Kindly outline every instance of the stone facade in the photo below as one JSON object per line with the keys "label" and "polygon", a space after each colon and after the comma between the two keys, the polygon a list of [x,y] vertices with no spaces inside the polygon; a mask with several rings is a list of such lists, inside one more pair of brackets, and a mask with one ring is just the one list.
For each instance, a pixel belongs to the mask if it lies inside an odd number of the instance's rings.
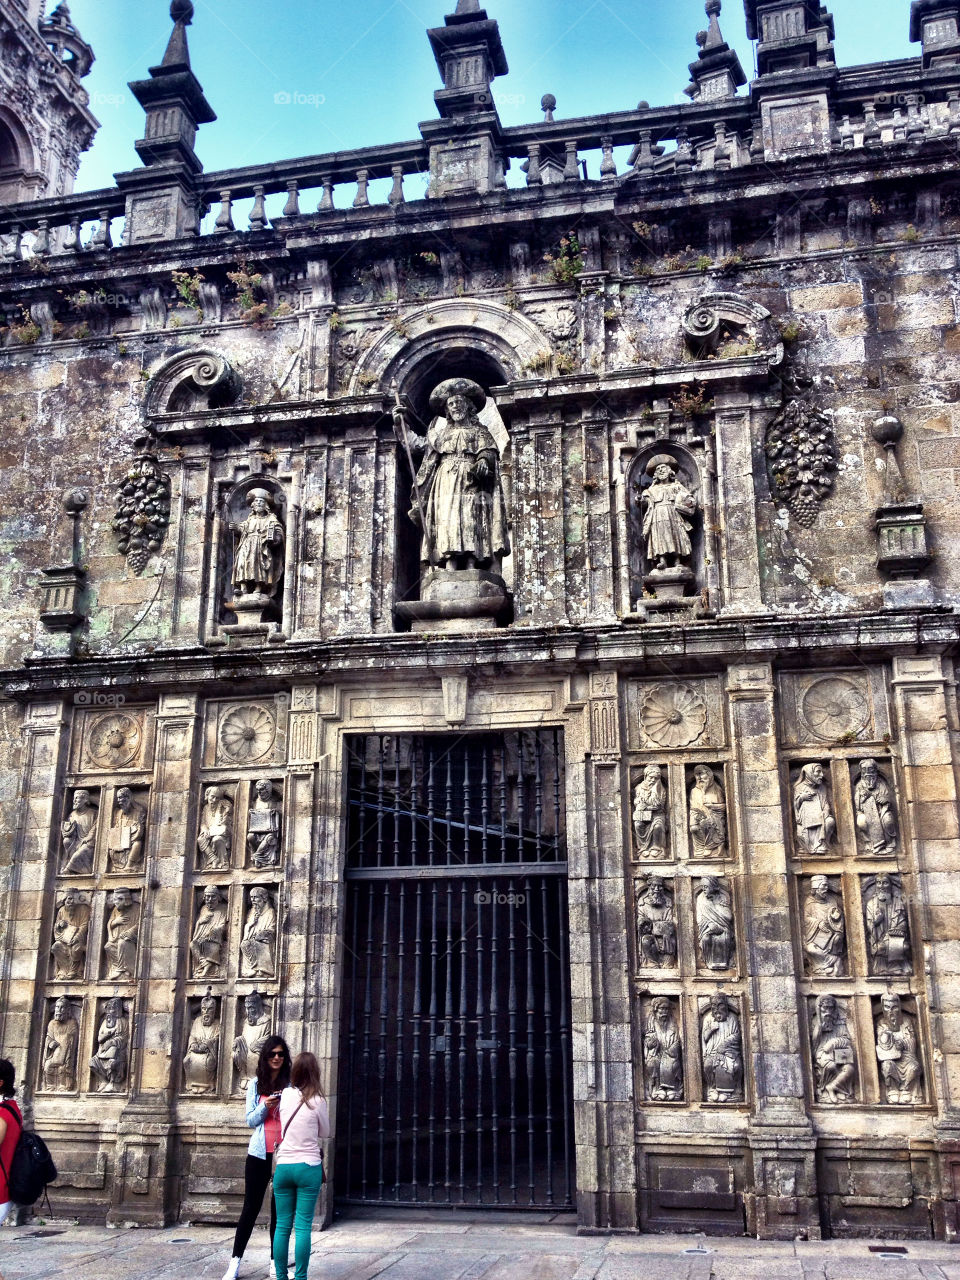
{"label": "stone facade", "polygon": [[[575,1206],[583,1229],[957,1237],[960,1226],[960,1058],[957,628],[960,333],[955,286],[960,230],[960,4],[916,0],[917,60],[837,70],[830,14],[800,0],[746,0],[762,74],[748,89],[710,1],[687,105],[570,121],[502,128],[489,84],[507,69],[495,22],[467,0],[431,36],[445,84],[422,141],[279,166],[203,175],[192,148],[197,126],[213,116],[188,63],[190,5],[177,1],[168,55],[134,90],[148,113],[142,167],[109,190],[4,212],[0,302],[8,319],[2,351],[4,591],[2,1043],[60,1168],[57,1205],[80,1218],[139,1223],[232,1218],[242,1191],[241,1093],[261,1038],[274,1029],[321,1056],[336,1124],[346,1098],[348,757],[356,738],[561,733],[566,882]],[[405,178],[430,172],[429,199],[405,199]],[[342,1188],[333,1149],[325,1205]],[[200,235],[200,212],[213,204],[216,228]]]}

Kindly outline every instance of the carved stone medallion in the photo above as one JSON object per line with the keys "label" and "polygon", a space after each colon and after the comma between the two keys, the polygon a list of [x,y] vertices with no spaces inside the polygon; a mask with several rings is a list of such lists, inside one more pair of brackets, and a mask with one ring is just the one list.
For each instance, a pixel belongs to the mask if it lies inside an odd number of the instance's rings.
{"label": "carved stone medallion", "polygon": [[696,690],[685,684],[671,683],[651,688],[641,702],[640,717],[641,727],[648,738],[659,746],[670,749],[685,747],[697,742],[702,736],[706,726],[707,714],[705,701]]}
{"label": "carved stone medallion", "polygon": [[253,703],[246,706],[238,706],[225,711],[219,725],[218,736],[219,756],[221,760],[241,765],[253,764],[265,758],[272,750],[276,740],[276,720],[273,711],[262,703]]}
{"label": "carved stone medallion", "polygon": [[870,705],[866,694],[852,680],[839,676],[828,676],[810,686],[802,697],[799,710],[804,725],[813,736],[821,741],[833,743],[843,739],[854,740],[870,723]]}
{"label": "carved stone medallion", "polygon": [[91,764],[106,769],[123,769],[138,761],[143,736],[139,719],[125,712],[115,711],[97,717],[89,726],[87,736],[87,756]]}

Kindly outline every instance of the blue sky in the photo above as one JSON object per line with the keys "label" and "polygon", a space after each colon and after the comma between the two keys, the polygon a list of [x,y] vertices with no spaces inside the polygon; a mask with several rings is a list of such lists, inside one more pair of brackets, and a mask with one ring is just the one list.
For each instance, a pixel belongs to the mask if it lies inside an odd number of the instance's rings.
{"label": "blue sky", "polygon": [[[432,94],[440,81],[424,31],[441,23],[453,0],[232,0],[196,0],[196,18],[189,34],[194,68],[219,119],[201,130],[197,150],[207,169],[218,169],[418,137],[418,122],[436,117]],[[499,20],[511,73],[493,86],[504,123],[519,124],[540,118],[539,99],[548,91],[558,98],[557,118],[631,108],[642,98],[655,105],[676,101],[688,81],[687,66],[696,53],[695,33],[706,25],[702,0],[489,0],[488,13]],[[92,151],[84,157],[78,185],[83,190],[112,184],[113,173],[140,165],[132,144],[142,133],[143,113],[125,85],[160,60],[170,31],[169,0],[69,0],[74,21],[95,50],[98,60],[86,83],[103,126]],[[919,47],[908,44],[909,0],[835,0],[838,60],[843,65],[916,55]],[[753,71],[753,51],[746,37],[741,0],[726,0],[720,21],[726,38],[737,47],[748,75]]]}

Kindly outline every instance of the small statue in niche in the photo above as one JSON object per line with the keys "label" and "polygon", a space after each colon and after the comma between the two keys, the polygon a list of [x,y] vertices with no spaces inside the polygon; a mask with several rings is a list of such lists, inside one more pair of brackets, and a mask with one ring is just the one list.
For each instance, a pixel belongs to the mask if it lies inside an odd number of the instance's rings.
{"label": "small statue in niche", "polygon": [[74,1005],[66,996],[60,996],[55,1002],[53,1014],[45,1030],[41,1073],[43,1090],[55,1092],[71,1092],[75,1090],[79,1028]]}
{"label": "small statue in niche", "polygon": [[871,975],[890,976],[909,974],[912,970],[912,961],[908,914],[899,878],[885,873],[881,873],[874,877],[867,877],[865,881],[865,914],[868,951]]}
{"label": "small statue in niche", "polygon": [[119,787],[115,796],[116,812],[109,834],[110,870],[114,872],[139,871],[143,866],[147,808],[135,798],[129,787]]}
{"label": "small statue in niche", "polygon": [[222,870],[229,866],[231,853],[233,821],[233,801],[222,786],[206,787],[198,837],[199,870]]}
{"label": "small statue in niche", "polygon": [[194,977],[198,979],[222,979],[225,975],[225,945],[228,926],[227,903],[217,886],[209,885],[203,889],[202,904],[198,912],[190,945],[194,968]]}
{"label": "small statue in niche", "polygon": [[891,857],[896,853],[898,838],[898,825],[891,786],[872,758],[861,762],[859,776],[854,789],[854,810],[857,829],[866,852],[879,857]]}
{"label": "small statue in niche", "polygon": [[113,891],[110,899],[112,906],[107,922],[104,953],[108,962],[106,981],[130,981],[134,979],[137,948],[137,938],[140,920],[140,908],[128,888],[119,887]]}
{"label": "small statue in niche", "polygon": [[270,493],[266,489],[258,488],[250,491],[246,499],[251,511],[250,515],[235,528],[239,541],[235,552],[231,582],[240,598],[257,597],[258,608],[269,604],[275,594],[284,570],[284,530],[272,506]]}
{"label": "small statue in niche", "polygon": [[254,799],[249,808],[247,826],[247,846],[250,859],[257,868],[273,867],[280,864],[280,842],[282,801],[276,792],[271,779],[259,779],[254,786]]}
{"label": "small statue in niche", "polygon": [[59,981],[75,981],[82,978],[87,951],[91,909],[79,890],[71,886],[67,888],[57,911],[53,928],[54,939],[51,950],[54,961],[54,978]]}
{"label": "small statue in niche", "polygon": [[710,876],[703,880],[697,893],[695,908],[698,938],[702,961],[705,967],[712,970],[727,970],[732,966],[735,950],[734,917],[731,894],[721,877]]}
{"label": "small statue in niche", "polygon": [[94,861],[98,807],[93,803],[89,790],[79,789],[74,794],[71,811],[61,826],[61,839],[64,858],[60,874],[92,875]]}
{"label": "small statue in niche", "polygon": [[808,971],[813,976],[843,976],[845,972],[845,924],[842,900],[831,888],[828,877],[824,875],[811,876],[809,893],[803,906],[803,949]]}
{"label": "small statue in niche", "polygon": [[710,999],[709,1006],[702,1015],[701,1030],[702,1059],[705,1091],[708,1102],[730,1102],[743,1100],[743,1049],[740,1019],[724,993],[717,992]]}
{"label": "small statue in niche", "polygon": [[671,968],[676,967],[677,949],[677,935],[672,895],[668,893],[664,879],[653,875],[647,882],[638,881],[637,917],[638,952],[640,965],[644,967]]}
{"label": "small statue in niche", "polygon": [[693,848],[693,856],[699,858],[719,858],[725,856],[727,843],[726,801],[723,788],[713,769],[706,765],[698,765],[694,770],[694,784],[690,792],[689,826]]}
{"label": "small statue in niche", "polygon": [[221,1029],[218,1000],[208,991],[200,1003],[200,1010],[193,1020],[188,1034],[186,1052],[183,1060],[184,1078],[184,1092],[193,1095],[209,1095],[217,1093],[217,1075]]}
{"label": "small statue in niche", "polygon": [[684,1096],[682,1045],[677,1017],[671,1000],[666,997],[655,997],[650,1003],[650,1013],[644,1026],[643,1063],[647,1097],[653,1101],[682,1101]]}
{"label": "small statue in niche", "polygon": [[234,1040],[232,1054],[233,1062],[238,1078],[238,1088],[243,1090],[256,1074],[259,1055],[267,1039],[273,1034],[272,1017],[261,995],[257,991],[245,996],[243,1003],[243,1016],[239,1033]]}
{"label": "small statue in niche", "polygon": [[661,859],[666,858],[667,844],[667,790],[663,783],[661,768],[654,764],[645,766],[642,779],[637,785],[634,792],[633,823],[637,854],[642,858]]}
{"label": "small statue in niche", "polygon": [[793,790],[793,798],[797,837],[801,853],[813,855],[826,855],[836,835],[836,823],[829,797],[823,767],[818,763],[810,763],[803,766]]}
{"label": "small statue in niche", "polygon": [[817,1102],[839,1104],[855,1101],[857,1076],[855,1048],[840,1004],[833,995],[822,995],[817,999],[811,1032],[811,1038]]}
{"label": "small statue in niche", "polygon": [[277,922],[276,911],[267,889],[261,886],[254,886],[250,891],[248,911],[240,945],[241,957],[241,976],[274,978],[276,970],[276,942]]}
{"label": "small statue in niche", "polygon": [[679,469],[676,459],[664,454],[653,457],[646,467],[646,474],[652,478],[652,483],[641,492],[642,534],[645,540],[646,560],[649,569],[661,572],[677,568],[681,561],[689,560],[692,554],[691,532],[693,527],[688,521],[698,510],[698,496],[676,478]]}
{"label": "small statue in niche", "polygon": [[887,993],[881,999],[881,1014],[876,1023],[876,1050],[887,1103],[905,1105],[923,1103],[923,1075],[919,1052],[917,1031],[913,1018],[903,1010],[900,997],[893,993]]}
{"label": "small statue in niche", "polygon": [[98,1081],[97,1092],[121,1092],[126,1084],[130,1039],[130,1026],[123,1000],[115,997],[107,1001],[103,1017],[97,1030],[96,1051],[90,1061],[91,1071]]}

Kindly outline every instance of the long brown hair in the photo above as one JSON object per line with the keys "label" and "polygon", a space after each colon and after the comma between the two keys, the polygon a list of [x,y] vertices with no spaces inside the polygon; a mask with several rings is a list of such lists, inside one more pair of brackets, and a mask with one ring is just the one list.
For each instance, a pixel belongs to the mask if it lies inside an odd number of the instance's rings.
{"label": "long brown hair", "polygon": [[[258,1095],[263,1098],[277,1090],[281,1090],[290,1084],[291,1054],[285,1041],[280,1035],[272,1035],[264,1042],[259,1055],[256,1075]],[[284,1060],[276,1080],[274,1083],[270,1056],[276,1049],[282,1049],[284,1053]]]}
{"label": "long brown hair", "polygon": [[319,1064],[315,1055],[309,1052],[302,1052],[294,1060],[291,1071],[291,1085],[300,1090],[304,1102],[309,1104],[315,1097],[324,1098],[321,1081]]}

